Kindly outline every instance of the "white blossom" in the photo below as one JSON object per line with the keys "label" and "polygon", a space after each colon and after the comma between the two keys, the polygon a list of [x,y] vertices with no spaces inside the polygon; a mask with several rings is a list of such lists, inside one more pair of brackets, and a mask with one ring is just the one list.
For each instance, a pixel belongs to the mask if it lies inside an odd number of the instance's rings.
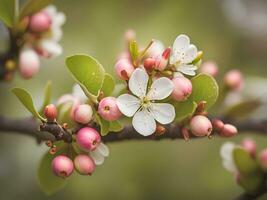
{"label": "white blossom", "polygon": [[101,142],[97,148],[93,151],[92,152],[91,150],[89,154],[94,161],[96,165],[102,165],[104,163],[105,157],[108,157],[109,155],[109,150],[107,146],[103,143]]}
{"label": "white blossom", "polygon": [[238,172],[238,171],[233,159],[233,151],[236,146],[235,144],[230,142],[227,142],[223,144],[220,150],[220,154],[222,159],[222,163],[225,169],[234,174],[237,174]]}
{"label": "white blossom", "polygon": [[120,110],[125,116],[129,117],[133,117],[132,123],[135,130],[139,133],[145,136],[151,135],[155,132],[156,128],[156,121],[162,124],[169,124],[174,120],[175,116],[175,111],[174,107],[170,104],[166,103],[156,103],[155,100],[160,100],[164,99],[169,96],[172,92],[174,87],[172,81],[165,77],[160,78],[154,81],[148,91],[148,82],[149,78],[147,73],[143,69],[137,68],[133,73],[129,81],[129,88],[133,95],[127,94],[120,95],[117,99],[117,104]]}
{"label": "white blossom", "polygon": [[191,44],[190,45],[190,41],[189,37],[183,34],[181,35],[179,35],[175,40],[173,44],[171,57],[170,58],[170,64],[174,65],[175,66],[177,71],[187,75],[193,76],[197,73],[194,71],[198,69],[197,68],[195,65],[191,64],[194,59],[196,59],[197,55],[197,49],[195,45]]}

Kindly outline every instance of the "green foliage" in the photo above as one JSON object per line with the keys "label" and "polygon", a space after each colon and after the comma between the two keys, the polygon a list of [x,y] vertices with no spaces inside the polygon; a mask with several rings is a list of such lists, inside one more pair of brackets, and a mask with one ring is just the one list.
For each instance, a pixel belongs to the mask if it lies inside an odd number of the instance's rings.
{"label": "green foliage", "polygon": [[12,27],[15,21],[16,15],[16,8],[18,5],[18,0],[0,0],[0,20],[2,20],[8,27]]}
{"label": "green foliage", "polygon": [[13,88],[12,91],[17,97],[20,101],[25,107],[28,111],[32,113],[33,117],[34,115],[35,117],[41,119],[39,120],[45,121],[45,120],[37,111],[35,107],[31,96],[25,89],[21,88]]}
{"label": "green foliage", "polygon": [[58,177],[54,175],[52,170],[51,165],[53,158],[58,155],[63,154],[67,151],[67,144],[65,144],[62,142],[56,144],[57,148],[57,150],[56,154],[52,155],[48,152],[42,158],[38,168],[37,175],[38,182],[41,189],[48,195],[50,195],[56,192],[62,188],[66,183],[66,180],[62,178]]}
{"label": "green foliage", "polygon": [[58,109],[58,115],[57,120],[60,124],[67,123],[70,128],[74,126],[74,124],[75,124],[71,118],[71,111],[73,106],[73,102],[69,102],[59,106]]}
{"label": "green foliage", "polygon": [[51,81],[47,81],[46,85],[44,89],[44,98],[43,103],[39,111],[39,113],[43,113],[44,110],[46,106],[50,103],[51,99],[52,87],[52,83]]}
{"label": "green foliage", "polygon": [[193,114],[194,113],[197,106],[198,105],[194,102],[190,101],[185,101],[183,102],[175,102],[173,103],[175,110],[176,114],[176,118],[174,118],[178,121],[179,121]]}
{"label": "green foliage", "polygon": [[111,123],[110,121],[109,130],[109,131],[114,132],[118,132],[122,130],[123,128],[122,124],[118,121],[112,121]]}
{"label": "green foliage", "polygon": [[94,58],[90,56],[82,55],[73,55],[75,56],[71,56],[66,59],[66,63],[67,67],[74,78],[80,85],[86,94],[92,101],[96,102],[97,96],[98,96],[103,84],[105,76],[105,71],[101,64]]}
{"label": "green foliage", "polygon": [[191,79],[193,87],[193,90],[189,100],[190,101],[198,103],[201,101],[206,101],[206,109],[210,108],[213,104],[214,105],[218,97],[219,89],[216,81],[212,76],[205,74],[199,74]]}
{"label": "green foliage", "polygon": [[234,149],[233,154],[233,158],[236,166],[240,174],[240,184],[249,194],[253,194],[257,193],[262,185],[263,177],[263,173],[260,168],[256,161],[251,157],[249,153],[242,148],[238,147]]}
{"label": "green foliage", "polygon": [[110,132],[118,132],[122,130],[123,128],[122,124],[118,121],[113,121],[111,122],[107,121],[99,116],[100,115],[96,114],[95,117],[97,123],[99,124],[100,128],[100,132],[102,136],[104,136],[108,134]]}
{"label": "green foliage", "polygon": [[244,118],[252,114],[253,112],[254,111],[262,105],[262,102],[260,100],[254,99],[252,100],[247,100],[240,103],[236,104],[232,106],[226,110],[225,115],[228,118]]}
{"label": "green foliage", "polygon": [[104,93],[104,96],[110,96],[112,93],[115,87],[115,81],[114,79],[110,74],[106,73],[105,76],[101,91],[105,92]]}
{"label": "green foliage", "polygon": [[54,1],[52,0],[28,0],[22,8],[21,11],[20,15],[20,19],[21,19],[26,16],[29,16],[41,10],[46,7]]}

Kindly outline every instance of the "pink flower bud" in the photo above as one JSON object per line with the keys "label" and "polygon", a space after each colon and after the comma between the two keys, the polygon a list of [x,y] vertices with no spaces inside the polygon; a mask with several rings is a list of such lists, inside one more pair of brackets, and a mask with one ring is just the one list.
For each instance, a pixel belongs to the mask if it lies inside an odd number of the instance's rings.
{"label": "pink flower bud", "polygon": [[125,32],[124,37],[127,42],[129,42],[135,40],[136,36],[136,34],[134,30],[133,29],[129,29]]}
{"label": "pink flower bud", "polygon": [[23,78],[27,79],[30,78],[36,74],[39,70],[40,65],[40,61],[38,56],[35,51],[34,51],[30,49],[26,49],[21,52],[19,56],[19,66],[20,72]]}
{"label": "pink flower bud", "polygon": [[200,72],[208,74],[214,77],[218,74],[218,67],[216,63],[212,61],[209,61],[205,62],[201,65]]}
{"label": "pink flower bud", "polygon": [[168,48],[164,50],[161,56],[157,56],[155,62],[155,68],[160,71],[163,71],[166,67],[167,66],[169,57],[171,52],[171,48]]}
{"label": "pink flower bud", "polygon": [[122,114],[119,109],[116,102],[116,98],[112,97],[105,97],[100,101],[98,109],[98,112],[102,118],[108,121],[113,121],[118,120],[121,116]]}
{"label": "pink flower bud", "polygon": [[148,71],[152,71],[153,67],[154,69],[155,63],[155,59],[153,58],[148,58],[144,60],[144,68]]}
{"label": "pink flower bud", "polygon": [[170,56],[171,52],[171,48],[169,48],[171,47],[167,48],[163,51],[162,55],[163,59],[168,60]]}
{"label": "pink flower bud", "polygon": [[190,129],[192,133],[196,136],[202,137],[203,136],[209,136],[211,134],[212,130],[212,125],[210,120],[206,117],[202,115],[197,115],[193,117],[190,122]]}
{"label": "pink flower bud", "polygon": [[223,129],[224,125],[224,124],[221,120],[217,119],[213,119],[215,120],[212,120],[212,125],[215,130],[219,132]]}
{"label": "pink flower bud", "polygon": [[227,72],[224,78],[224,82],[227,87],[232,90],[240,90],[242,88],[243,84],[243,78],[242,73],[238,70],[229,70],[231,71]]}
{"label": "pink flower bud", "polygon": [[256,145],[255,141],[249,138],[244,139],[241,143],[242,147],[252,156],[255,157],[256,155]]}
{"label": "pink flower bud", "polygon": [[44,114],[46,118],[49,122],[52,122],[56,119],[57,115],[57,109],[55,105],[51,104],[50,104],[46,106],[44,110]]}
{"label": "pink flower bud", "polygon": [[262,169],[266,172],[267,170],[267,149],[263,149],[260,153],[259,158],[260,164]]}
{"label": "pink flower bud", "polygon": [[95,150],[100,143],[101,141],[101,137],[98,132],[94,129],[89,127],[85,127],[81,129],[80,129],[77,134],[76,139],[78,145],[83,149],[88,151],[92,151]]}
{"label": "pink flower bud", "polygon": [[172,81],[174,85],[174,89],[172,93],[172,97],[176,100],[179,101],[183,101],[185,100],[191,95],[192,91],[192,84],[190,80],[185,77],[181,76],[174,78]]}
{"label": "pink flower bud", "polygon": [[87,155],[83,154],[79,154],[81,155],[76,156],[74,160],[74,164],[76,171],[82,175],[90,175],[94,172],[95,168],[95,164],[93,160]]}
{"label": "pink flower bud", "polygon": [[55,175],[60,177],[65,178],[71,175],[73,171],[74,167],[73,163],[71,159],[64,155],[59,155],[54,158],[52,162],[52,169]]}
{"label": "pink flower bud", "polygon": [[237,133],[238,132],[236,127],[230,124],[225,124],[223,128],[220,133],[221,136],[226,137],[231,137],[236,135]]}
{"label": "pink flower bud", "polygon": [[74,110],[73,116],[74,120],[75,121],[82,124],[86,124],[90,122],[92,118],[93,112],[92,108],[90,108],[92,107],[86,104],[81,104],[83,105],[78,105]]}
{"label": "pink flower bud", "polygon": [[124,80],[128,80],[134,70],[134,66],[128,61],[130,60],[124,59],[120,59],[120,61],[119,59],[115,65],[115,69],[117,74],[120,79]]}
{"label": "pink flower bud", "polygon": [[49,30],[49,29],[51,25],[51,19],[47,13],[43,12],[39,12],[35,14],[30,18],[30,24],[29,26],[31,31],[39,33],[41,32],[45,32],[45,31]]}

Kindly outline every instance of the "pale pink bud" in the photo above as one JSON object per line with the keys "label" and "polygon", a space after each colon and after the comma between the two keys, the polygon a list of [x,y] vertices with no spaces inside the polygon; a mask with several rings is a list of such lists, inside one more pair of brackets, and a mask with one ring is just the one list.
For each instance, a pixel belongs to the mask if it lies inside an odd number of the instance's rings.
{"label": "pale pink bud", "polygon": [[218,67],[216,63],[212,61],[209,61],[205,62],[201,65],[200,72],[208,74],[214,77],[218,74]]}
{"label": "pale pink bud", "polygon": [[71,175],[73,171],[74,167],[73,163],[71,159],[64,155],[59,155],[54,158],[52,162],[52,169],[55,175],[60,177],[65,178]]}
{"label": "pale pink bud", "polygon": [[231,137],[236,135],[238,131],[236,127],[230,124],[225,124],[223,128],[220,133],[221,136],[226,137]]}
{"label": "pale pink bud", "polygon": [[36,74],[39,70],[40,65],[40,61],[38,56],[35,51],[34,51],[30,49],[26,49],[21,52],[19,56],[19,66],[20,72],[22,76],[22,77],[27,79],[30,78]]}
{"label": "pale pink bud", "polygon": [[264,149],[260,152],[259,159],[261,167],[264,171],[267,171],[267,149]]}
{"label": "pale pink bud", "polygon": [[118,55],[117,60],[126,59],[129,61],[127,62],[131,62],[131,56],[129,52],[130,51],[125,51],[123,52],[122,52]]}
{"label": "pale pink bud", "polygon": [[90,175],[94,172],[95,168],[95,164],[93,160],[87,155],[83,154],[79,154],[81,155],[76,156],[74,160],[74,165],[77,172],[82,175]]}
{"label": "pale pink bud", "polygon": [[235,70],[235,69],[233,70],[229,70],[231,71],[227,72],[224,78],[224,82],[227,87],[232,90],[240,90],[242,88],[243,84],[243,78],[242,74],[239,70]]}
{"label": "pale pink bud", "polygon": [[222,121],[218,119],[214,119],[213,121],[212,119],[212,124],[214,129],[219,132],[223,129],[224,125],[223,121]]}
{"label": "pale pink bud", "polygon": [[51,19],[49,15],[47,13],[43,12],[39,12],[35,14],[30,18],[30,24],[29,26],[31,31],[41,33],[39,32],[44,32],[48,30],[49,30],[49,29],[51,25]]}
{"label": "pale pink bud", "polygon": [[155,64],[155,59],[153,58],[148,58],[144,60],[144,68],[148,71],[150,71],[154,68]]}
{"label": "pale pink bud", "polygon": [[203,136],[209,136],[211,134],[212,130],[212,125],[210,120],[206,117],[202,115],[197,115],[193,117],[190,122],[190,129],[192,133],[196,136],[202,137]]}
{"label": "pale pink bud", "polygon": [[92,108],[90,108],[92,107],[86,104],[81,104],[83,105],[78,105],[74,110],[73,116],[74,120],[75,121],[82,124],[86,124],[90,122],[92,118],[93,112]]}
{"label": "pale pink bud", "polygon": [[254,156],[252,157],[256,156],[256,145],[255,141],[249,138],[247,138],[241,141],[241,143],[242,147],[252,156]]}
{"label": "pale pink bud", "polygon": [[88,151],[92,151],[95,150],[100,143],[101,141],[101,137],[99,133],[94,129],[89,127],[85,127],[81,129],[80,129],[77,134],[76,139],[78,145],[83,149]]}
{"label": "pale pink bud", "polygon": [[172,97],[176,100],[179,101],[183,101],[185,100],[191,95],[192,91],[192,84],[190,80],[185,77],[181,76],[180,76],[173,79],[172,80],[172,81],[174,85],[174,89],[172,93]]}
{"label": "pale pink bud", "polygon": [[121,116],[122,114],[119,109],[116,102],[116,98],[112,97],[104,97],[100,102],[98,108],[98,112],[102,118],[108,121],[113,121],[118,120]]}
{"label": "pale pink bud", "polygon": [[115,65],[116,74],[117,74],[120,79],[124,80],[128,80],[134,70],[134,66],[128,61],[130,60],[124,59],[120,59],[120,61],[119,59]]}
{"label": "pale pink bud", "polygon": [[125,32],[124,37],[127,42],[129,42],[135,40],[136,36],[136,34],[134,30],[133,29],[129,29]]}
{"label": "pale pink bud", "polygon": [[156,59],[155,62],[155,68],[160,71],[163,71],[166,67],[167,66],[169,57],[171,52],[171,48],[168,48],[164,50],[161,56],[158,56],[154,59]]}
{"label": "pale pink bud", "polygon": [[46,106],[44,110],[44,114],[47,120],[51,122],[52,122],[56,119],[57,115],[57,109],[55,105],[51,104],[50,104]]}

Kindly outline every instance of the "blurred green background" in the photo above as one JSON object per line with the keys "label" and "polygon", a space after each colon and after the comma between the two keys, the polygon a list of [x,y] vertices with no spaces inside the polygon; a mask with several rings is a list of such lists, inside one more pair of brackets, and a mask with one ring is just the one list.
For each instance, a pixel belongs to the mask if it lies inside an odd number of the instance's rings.
{"label": "blurred green background", "polygon": [[[231,22],[229,18],[230,12],[223,8],[223,1],[207,0],[196,1],[190,0],[117,0],[110,1],[92,0],[59,0],[54,2],[60,11],[66,12],[67,21],[64,27],[64,35],[61,43],[64,48],[64,55],[54,59],[43,61],[40,73],[31,80],[23,80],[18,76],[12,83],[1,83],[0,88],[0,113],[10,116],[22,117],[29,115],[14,96],[9,92],[12,87],[19,86],[29,89],[35,99],[37,106],[41,101],[43,87],[48,79],[53,80],[54,100],[63,93],[70,92],[73,82],[64,65],[64,58],[69,55],[80,53],[90,54],[98,59],[109,72],[113,74],[113,68],[117,55],[124,49],[123,34],[129,28],[136,30],[138,42],[145,45],[153,38],[162,40],[169,47],[177,35],[183,33],[188,34],[199,49],[204,50],[204,60],[212,59],[218,63],[221,72],[231,68],[240,68],[245,74],[266,76],[267,50],[267,35],[262,34],[250,33],[249,28],[245,28]],[[137,142],[133,141],[121,143],[107,144],[110,148],[110,155],[103,165],[97,168],[96,172],[91,177],[75,176],[71,177],[67,186],[61,191],[50,197],[45,196],[38,187],[35,176],[39,160],[46,149],[45,145],[38,146],[33,138],[9,133],[0,135],[0,199],[66,199],[140,199],[231,199],[241,193],[242,189],[236,184],[233,176],[223,169],[219,155],[220,145],[228,140],[216,137],[210,140],[206,138],[194,140],[187,142],[175,140]],[[259,149],[266,147],[267,138],[253,133],[247,133],[258,142]],[[231,140],[239,141],[247,135],[243,134]],[[255,4],[263,1],[255,0]]]}

